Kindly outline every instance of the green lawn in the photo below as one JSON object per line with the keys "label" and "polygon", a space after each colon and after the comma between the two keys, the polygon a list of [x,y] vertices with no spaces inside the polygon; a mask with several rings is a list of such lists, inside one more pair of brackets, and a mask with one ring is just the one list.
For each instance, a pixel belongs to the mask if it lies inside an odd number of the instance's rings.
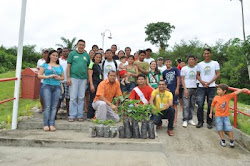
{"label": "green lawn", "polygon": [[[12,117],[13,101],[11,101],[1,104],[0,105],[0,124],[8,128],[10,127]],[[34,100],[26,99],[20,99],[19,101],[19,105],[18,116],[28,116],[32,115],[32,113],[29,109],[35,106],[40,106],[40,103],[38,99]],[[6,82],[0,82],[0,101],[11,98],[13,98],[14,95],[14,91],[15,81],[10,81]],[[9,72],[1,74],[0,75],[0,79],[3,78],[8,78],[15,77],[15,71],[9,71]]]}

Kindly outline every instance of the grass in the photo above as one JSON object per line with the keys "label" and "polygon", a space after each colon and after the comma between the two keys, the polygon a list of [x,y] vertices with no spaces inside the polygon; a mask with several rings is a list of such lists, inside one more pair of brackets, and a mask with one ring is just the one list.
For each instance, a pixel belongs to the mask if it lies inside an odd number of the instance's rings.
{"label": "grass", "polygon": [[[13,101],[12,101],[1,104],[0,105],[0,124],[5,127],[8,128],[10,128],[12,117]],[[32,115],[32,111],[31,113],[30,109],[35,106],[40,106],[40,104],[39,99],[34,100],[28,99],[19,99],[19,104],[18,117],[23,116],[30,116]],[[14,94],[14,91],[15,81],[10,81],[6,82],[0,82],[0,101],[11,98],[13,98]],[[15,71],[9,71],[0,75],[0,79],[3,78],[8,78],[15,77]]]}

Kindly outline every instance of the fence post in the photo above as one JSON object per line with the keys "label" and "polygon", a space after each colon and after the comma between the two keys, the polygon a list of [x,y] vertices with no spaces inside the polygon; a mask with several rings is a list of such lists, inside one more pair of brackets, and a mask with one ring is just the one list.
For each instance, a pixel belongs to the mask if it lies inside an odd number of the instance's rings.
{"label": "fence post", "polygon": [[237,94],[234,98],[234,126],[236,129],[237,125],[237,117],[238,111],[237,113],[238,108],[237,107]]}
{"label": "fence post", "polygon": [[16,76],[17,80],[15,82],[15,86],[14,97],[15,99],[13,103],[12,123],[12,129],[16,129],[17,127],[17,120],[18,112],[19,94],[20,89],[21,73],[22,64],[23,46],[24,30],[25,22],[26,8],[26,4],[27,0],[22,0],[21,14],[20,25],[19,32],[18,49],[17,55],[16,72]]}

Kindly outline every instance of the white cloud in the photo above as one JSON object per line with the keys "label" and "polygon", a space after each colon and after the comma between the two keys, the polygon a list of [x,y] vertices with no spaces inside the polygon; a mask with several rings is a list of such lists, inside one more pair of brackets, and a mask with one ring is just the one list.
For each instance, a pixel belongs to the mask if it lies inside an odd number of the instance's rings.
{"label": "white cloud", "polygon": [[[89,1],[73,0],[69,1],[65,0],[27,0],[27,7],[24,44],[36,44],[38,49],[45,47],[52,47],[56,48],[55,44],[61,43],[60,39],[61,35],[72,40],[73,37],[82,38],[87,42],[87,51],[94,44],[102,45],[102,40],[101,33],[106,29],[110,29],[114,39],[108,39],[106,33],[105,44],[105,49],[113,44],[117,44],[119,49],[123,49],[127,46],[131,47],[133,51],[150,47],[156,52],[158,47],[152,46],[149,42],[145,42],[145,27],[148,23],[162,21],[169,22],[176,27],[169,42],[170,46],[183,39],[186,40],[197,38],[205,43],[213,44],[221,38],[225,41],[231,38],[236,37],[242,38],[241,9],[240,2],[237,0],[232,1],[226,0],[169,0],[147,0],[143,1],[135,0],[95,0]],[[20,16],[21,0],[0,0],[0,45],[9,46],[17,45]],[[246,34],[250,35],[250,9],[250,1],[244,1]]]}

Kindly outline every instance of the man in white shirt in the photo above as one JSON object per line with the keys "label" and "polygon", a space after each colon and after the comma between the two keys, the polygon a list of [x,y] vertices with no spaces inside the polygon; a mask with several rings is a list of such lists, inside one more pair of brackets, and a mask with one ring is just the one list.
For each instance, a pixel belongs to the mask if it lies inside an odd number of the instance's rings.
{"label": "man in white shirt", "polygon": [[121,79],[120,78],[118,73],[118,69],[117,71],[118,67],[116,61],[112,59],[112,51],[111,49],[107,49],[105,53],[105,55],[107,59],[102,62],[103,77],[103,81],[104,80],[108,78],[108,75],[109,71],[116,71],[117,75],[117,80]]}
{"label": "man in white shirt", "polygon": [[159,57],[157,60],[158,69],[162,72],[161,73],[166,70],[166,65],[164,65],[164,62],[163,57]]}
{"label": "man in white shirt", "polygon": [[198,106],[197,115],[198,119],[198,123],[196,127],[199,128],[203,127],[204,119],[204,104],[206,97],[207,99],[207,128],[211,130],[212,126],[213,116],[211,119],[209,116],[211,104],[213,99],[215,95],[216,90],[215,85],[215,81],[219,78],[220,74],[220,67],[218,62],[216,61],[211,60],[211,51],[209,48],[205,48],[203,53],[204,61],[198,63],[197,68],[197,79],[200,81],[199,86],[197,90],[197,96],[198,102],[197,100]]}
{"label": "man in white shirt", "polygon": [[148,62],[149,64],[153,61],[155,61],[155,59],[151,58],[152,50],[149,48],[144,51],[146,51],[146,55],[144,61],[144,62]]}
{"label": "man in white shirt", "polygon": [[[69,116],[69,103],[70,99],[69,92],[69,86],[67,84],[67,77],[64,77],[64,80],[62,81],[61,82],[63,86],[63,94],[61,94],[60,99],[58,105],[57,112],[64,98],[66,99],[66,106],[67,112],[67,116]],[[64,72],[64,75],[66,75],[67,63],[67,61],[69,53],[69,49],[67,48],[63,48],[62,52],[62,56],[63,57],[59,58],[59,63],[62,67]]]}
{"label": "man in white shirt", "polygon": [[[41,65],[45,63],[48,56],[49,50],[48,49],[44,49],[43,48],[42,53],[43,58],[39,59],[37,63],[37,68],[39,72],[40,68],[41,66],[43,66]],[[43,112],[44,107],[43,102],[43,98],[42,100],[43,95],[42,91],[43,92],[42,88],[43,82],[43,80],[41,80],[40,87],[40,101],[41,105],[42,109],[41,107],[41,112]]]}
{"label": "man in white shirt", "polygon": [[188,65],[183,67],[181,70],[181,78],[182,86],[184,90],[184,93],[182,98],[183,100],[183,127],[187,127],[189,123],[190,124],[195,126],[196,125],[192,119],[193,117],[193,113],[195,105],[196,95],[197,86],[196,82],[197,68],[195,65],[195,56],[191,55],[189,55],[188,58]]}

